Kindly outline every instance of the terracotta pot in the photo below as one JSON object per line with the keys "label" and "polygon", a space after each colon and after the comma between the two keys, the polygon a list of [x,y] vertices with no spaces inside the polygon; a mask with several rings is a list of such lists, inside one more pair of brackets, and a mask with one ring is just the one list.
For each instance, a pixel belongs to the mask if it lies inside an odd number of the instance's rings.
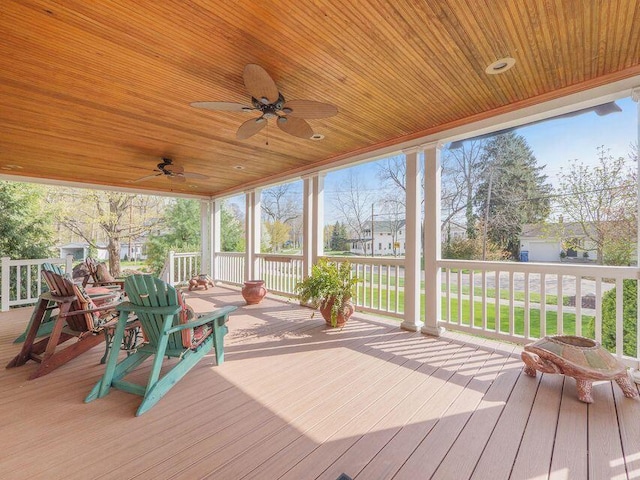
{"label": "terracotta pot", "polygon": [[[343,327],[354,312],[354,307],[351,301],[348,300],[343,303],[341,311],[338,315],[335,327]],[[323,303],[320,308],[320,311],[325,321],[328,326],[332,327],[334,326],[331,321],[331,310],[334,303],[334,299],[329,299],[328,301]]]}
{"label": "terracotta pot", "polygon": [[264,286],[265,281],[261,280],[248,280],[250,281],[245,281],[242,290],[242,294],[247,304],[251,305],[254,304],[259,304],[267,293],[267,290]]}

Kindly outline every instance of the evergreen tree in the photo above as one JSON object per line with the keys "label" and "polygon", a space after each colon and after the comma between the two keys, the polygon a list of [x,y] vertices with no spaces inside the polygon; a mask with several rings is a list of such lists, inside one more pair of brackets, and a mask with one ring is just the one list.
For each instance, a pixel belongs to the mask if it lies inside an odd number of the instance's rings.
{"label": "evergreen tree", "polygon": [[541,173],[544,166],[538,166],[537,161],[524,137],[511,132],[493,137],[484,146],[482,157],[482,178],[475,196],[475,203],[478,217],[483,219],[486,224],[486,238],[509,252],[515,258],[519,252],[519,238],[523,224],[545,221],[550,212],[550,200],[549,195],[552,189],[551,185],[546,182],[547,176]]}

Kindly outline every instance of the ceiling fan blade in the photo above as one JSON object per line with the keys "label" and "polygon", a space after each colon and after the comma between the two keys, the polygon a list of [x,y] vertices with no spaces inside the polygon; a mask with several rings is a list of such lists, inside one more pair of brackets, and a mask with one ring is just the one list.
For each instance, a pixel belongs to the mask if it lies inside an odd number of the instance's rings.
{"label": "ceiling fan blade", "polygon": [[229,111],[248,112],[256,109],[239,103],[231,102],[220,102],[214,101],[208,102],[194,102],[189,105],[193,107],[205,109],[219,111]]}
{"label": "ceiling fan blade", "polygon": [[202,179],[207,179],[210,177],[209,176],[193,172],[184,172],[180,175],[187,178]]}
{"label": "ceiling fan blade", "polygon": [[164,169],[165,170],[172,173],[173,174],[180,174],[184,172],[184,167],[176,165],[171,164],[165,166]]}
{"label": "ceiling fan blade", "polygon": [[254,64],[249,64],[244,67],[243,77],[246,88],[251,95],[260,102],[265,104],[274,103],[279,99],[279,92],[275,83],[269,74],[261,66]]}
{"label": "ceiling fan blade", "polygon": [[133,180],[129,183],[136,183],[140,182],[156,177],[163,175],[162,173],[155,173],[157,174],[148,175],[135,180]]}
{"label": "ceiling fan blade", "polygon": [[313,131],[310,125],[304,120],[300,118],[290,117],[279,117],[277,120],[278,127],[285,132],[300,138],[306,139],[310,139],[313,134]]}
{"label": "ceiling fan blade", "polygon": [[265,118],[260,117],[258,118],[249,120],[243,123],[239,128],[236,135],[237,139],[242,140],[249,138],[257,133],[266,126],[267,122]]}
{"label": "ceiling fan blade", "polygon": [[331,104],[307,100],[293,100],[285,103],[282,110],[288,115],[292,117],[307,119],[317,119],[330,117],[336,115],[338,111],[337,107]]}

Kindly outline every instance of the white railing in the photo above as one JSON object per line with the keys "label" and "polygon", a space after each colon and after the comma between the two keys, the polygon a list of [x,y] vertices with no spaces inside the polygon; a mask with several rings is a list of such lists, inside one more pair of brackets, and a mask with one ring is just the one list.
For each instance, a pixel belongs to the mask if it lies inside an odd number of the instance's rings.
{"label": "white railing", "polygon": [[62,266],[66,272],[72,272],[72,256],[70,255],[65,258],[32,259],[24,260],[12,260],[8,257],[2,257],[1,262],[0,287],[0,311],[8,311],[11,307],[29,305],[35,303],[42,292],[44,284],[41,274],[43,263],[49,263]]}
{"label": "white railing", "polygon": [[356,297],[352,300],[357,310],[383,314],[397,317],[401,317],[404,311],[404,258],[380,257],[358,257],[326,257],[331,261],[340,262],[349,261],[352,267],[352,274],[359,279],[356,290]]}
{"label": "white railing", "polygon": [[245,253],[239,252],[218,252],[215,254],[216,268],[216,277],[214,280],[236,285],[242,285],[244,281],[245,259]]}
{"label": "white railing", "polygon": [[[440,325],[448,329],[464,331],[521,343],[527,343],[546,335],[559,334],[587,336],[607,345],[614,354],[623,360],[630,361],[640,358],[637,344],[633,342],[626,345],[632,335],[631,327],[624,325],[623,281],[637,279],[639,270],[634,267],[619,267],[557,264],[443,260],[438,263],[442,270],[442,312]],[[610,289],[615,289],[615,319],[603,326],[603,296]],[[634,329],[638,319],[633,319]],[[626,301],[636,302],[635,298]]]}
{"label": "white railing", "polygon": [[170,251],[164,267],[160,275],[162,279],[173,286],[187,283],[190,278],[201,273],[206,273],[201,271],[201,256],[200,252],[196,252],[178,253]]}
{"label": "white railing", "polygon": [[297,255],[257,254],[260,278],[265,281],[265,286],[268,291],[286,295],[296,295],[295,288],[298,282],[302,281],[304,273],[302,255]]}

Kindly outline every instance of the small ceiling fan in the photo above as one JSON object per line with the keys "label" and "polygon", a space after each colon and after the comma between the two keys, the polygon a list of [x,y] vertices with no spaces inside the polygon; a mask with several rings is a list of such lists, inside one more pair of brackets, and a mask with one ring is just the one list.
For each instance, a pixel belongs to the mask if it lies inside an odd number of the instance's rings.
{"label": "small ceiling fan", "polygon": [[186,178],[202,179],[206,179],[210,177],[202,174],[190,172],[185,172],[183,167],[179,166],[173,164],[173,160],[171,158],[163,157],[161,163],[157,164],[154,174],[145,176],[136,180],[131,181],[131,183],[136,183],[160,176],[165,176],[176,182],[186,182]]}
{"label": "small ceiling fan", "polygon": [[243,76],[244,84],[251,96],[251,107],[239,103],[214,101],[208,102],[194,102],[189,105],[194,107],[219,111],[246,112],[256,111],[260,113],[260,117],[245,121],[239,128],[236,135],[239,140],[244,140],[256,134],[267,125],[267,120],[275,117],[277,125],[282,131],[300,138],[309,139],[315,134],[306,119],[317,119],[331,117],[338,113],[337,107],[330,104],[308,100],[296,100],[286,101],[271,77],[261,66],[254,64],[249,64],[244,67]]}

